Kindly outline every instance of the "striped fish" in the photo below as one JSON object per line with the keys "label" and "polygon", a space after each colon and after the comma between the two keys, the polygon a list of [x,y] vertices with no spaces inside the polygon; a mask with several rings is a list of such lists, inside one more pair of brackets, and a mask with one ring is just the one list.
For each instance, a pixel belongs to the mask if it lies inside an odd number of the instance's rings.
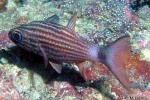
{"label": "striped fish", "polygon": [[128,80],[128,78],[124,69],[125,67],[125,54],[130,52],[130,45],[129,36],[124,36],[118,39],[105,47],[100,47],[96,44],[89,41],[75,33],[75,25],[77,17],[77,13],[74,13],[74,14],[70,19],[67,25],[68,26],[63,26],[59,24],[58,25],[59,18],[56,14],[47,19],[43,21],[35,21],[28,24],[24,24],[17,27],[9,31],[9,38],[16,44],[26,50],[30,51],[39,55],[43,56],[45,65],[45,67],[47,67],[49,63],[58,73],[61,73],[61,66],[58,64],[66,63],[73,64],[77,64],[79,68],[81,75],[85,78],[84,72],[86,64],[85,61],[98,62],[100,62],[106,65],[110,70],[113,74],[128,91],[130,88],[130,84]]}

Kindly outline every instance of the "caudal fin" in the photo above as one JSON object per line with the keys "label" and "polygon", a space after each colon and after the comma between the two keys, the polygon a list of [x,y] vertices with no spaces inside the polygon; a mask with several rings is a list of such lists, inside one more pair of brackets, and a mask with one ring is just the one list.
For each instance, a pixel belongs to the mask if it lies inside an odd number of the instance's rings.
{"label": "caudal fin", "polygon": [[106,60],[102,60],[105,65],[110,69],[113,74],[119,81],[127,90],[130,90],[130,86],[131,86],[127,76],[125,68],[126,64],[126,60],[128,55],[130,52],[130,43],[129,36],[124,36],[111,43],[110,45],[106,46],[106,48],[102,50],[104,52],[101,52],[101,55],[103,55],[103,59],[104,59]]}

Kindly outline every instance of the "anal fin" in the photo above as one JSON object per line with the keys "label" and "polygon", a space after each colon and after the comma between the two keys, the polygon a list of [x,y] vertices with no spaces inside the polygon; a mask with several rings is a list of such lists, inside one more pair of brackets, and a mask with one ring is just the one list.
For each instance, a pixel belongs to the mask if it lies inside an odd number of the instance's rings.
{"label": "anal fin", "polygon": [[60,65],[49,61],[50,65],[54,68],[54,70],[60,74],[61,74],[62,66],[60,66]]}

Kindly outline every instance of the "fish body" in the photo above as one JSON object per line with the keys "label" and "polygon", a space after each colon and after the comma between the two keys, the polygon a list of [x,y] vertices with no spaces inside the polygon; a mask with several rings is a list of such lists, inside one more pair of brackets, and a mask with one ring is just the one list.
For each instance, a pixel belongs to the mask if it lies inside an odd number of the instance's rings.
{"label": "fish body", "polygon": [[[77,14],[75,13],[70,19],[66,27],[59,24],[58,23],[59,18],[55,15],[43,21],[35,21],[28,24],[24,24],[10,30],[9,34],[9,38],[16,44],[24,49],[35,53],[44,57],[45,68],[49,63],[58,73],[61,73],[61,67],[57,64],[66,63],[81,65],[82,64],[78,64],[81,63],[85,61],[89,61],[94,62],[92,61],[100,62],[106,65],[108,69],[110,69],[113,74],[122,84],[125,88],[129,90],[130,85],[126,74],[124,69],[125,65],[125,60],[124,56],[126,52],[128,53],[130,49],[129,46],[129,37],[127,36],[122,37],[113,42],[105,47],[100,47],[96,44],[89,41],[75,33],[75,23],[77,18]],[[84,74],[82,66],[78,66],[80,70],[81,74]]]}
{"label": "fish body", "polygon": [[[54,23],[38,22],[34,22],[27,25],[22,25],[16,28],[18,29],[15,30],[22,30],[19,32],[24,33],[22,37],[22,42],[16,43],[19,46],[26,49],[38,54],[42,55],[42,51],[39,49],[41,48],[43,49],[45,53],[48,58],[60,63],[62,62],[69,63],[78,63],[87,60],[91,60],[90,56],[89,49],[93,49],[90,47],[93,47],[91,43],[88,41],[83,40],[71,30],[68,28],[61,25]],[[94,43],[93,45],[95,45]]]}

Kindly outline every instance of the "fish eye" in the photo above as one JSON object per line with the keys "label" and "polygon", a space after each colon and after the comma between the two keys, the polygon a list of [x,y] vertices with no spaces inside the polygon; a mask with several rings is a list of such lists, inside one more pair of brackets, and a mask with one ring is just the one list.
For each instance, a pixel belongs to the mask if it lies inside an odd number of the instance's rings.
{"label": "fish eye", "polygon": [[20,42],[22,39],[21,33],[18,31],[14,31],[12,35],[12,37],[16,42]]}

